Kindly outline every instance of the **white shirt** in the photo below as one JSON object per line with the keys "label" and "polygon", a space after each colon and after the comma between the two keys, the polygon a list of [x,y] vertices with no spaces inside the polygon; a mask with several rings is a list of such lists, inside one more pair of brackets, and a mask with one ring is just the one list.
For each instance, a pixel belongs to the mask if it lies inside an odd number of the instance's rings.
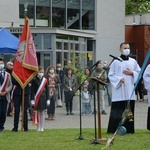
{"label": "white shirt", "polygon": [[[118,61],[119,60],[114,60],[111,65],[110,68],[108,75],[110,81],[112,85],[112,102],[118,101],[129,100],[135,100],[135,91],[131,98],[131,95],[134,88],[134,84],[136,83],[140,70],[141,70],[136,60],[132,58],[129,58],[129,60],[122,60],[122,62]],[[125,69],[129,69],[133,71],[133,75],[127,75],[123,74],[123,70],[127,70]],[[120,82],[121,78],[123,78],[125,79],[125,83],[124,84]]]}
{"label": "white shirt", "polygon": [[148,107],[150,107],[150,65],[148,65],[145,70],[143,74],[143,77],[144,85],[148,93]]}

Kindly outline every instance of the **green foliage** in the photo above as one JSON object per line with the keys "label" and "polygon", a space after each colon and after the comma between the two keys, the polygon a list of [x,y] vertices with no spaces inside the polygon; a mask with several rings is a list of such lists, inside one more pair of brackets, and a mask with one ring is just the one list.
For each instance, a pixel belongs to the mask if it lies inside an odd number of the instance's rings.
{"label": "green foliage", "polygon": [[140,0],[136,1],[130,0],[126,0],[125,14],[128,15],[134,13],[132,12],[138,13],[142,13],[149,12],[150,10],[150,0]]}
{"label": "green foliage", "polygon": [[[6,130],[0,133],[0,144],[1,142],[0,149],[3,150],[100,150],[104,147],[106,143],[104,142],[99,143],[101,144],[95,144],[95,145],[91,143],[91,140],[94,139],[95,134],[94,129],[89,128],[87,129],[83,128],[82,132],[84,139],[85,140],[77,140],[79,136],[79,129],[50,129],[52,130],[45,129],[44,132],[38,132],[35,130],[30,130],[26,132],[19,131],[16,133]],[[147,130],[136,130],[136,134],[127,134],[123,136],[119,136],[117,135],[111,147],[111,149],[116,150],[149,150],[149,145],[150,147],[149,140],[149,136],[150,132]],[[102,129],[102,138],[106,138],[107,139],[113,136],[111,135],[113,134],[106,134],[106,129]]]}
{"label": "green foliage", "polygon": [[132,13],[137,11],[137,7],[136,9],[135,4],[132,0],[127,0],[126,3],[125,14],[127,15],[132,14]]}
{"label": "green foliage", "polygon": [[142,13],[146,12],[150,12],[150,0],[139,0],[138,8],[138,12],[142,12]]}
{"label": "green foliage", "polygon": [[[85,61],[87,58],[85,53],[83,52],[80,53],[80,57],[77,52],[76,54],[74,50],[71,50],[70,53],[70,60],[71,60],[73,65],[69,66],[69,67],[73,72],[76,76],[77,78],[78,84],[82,83],[81,82],[82,77],[84,74],[84,69],[82,65],[81,66],[81,61],[79,60]],[[65,66],[65,68],[68,68],[68,66]]]}

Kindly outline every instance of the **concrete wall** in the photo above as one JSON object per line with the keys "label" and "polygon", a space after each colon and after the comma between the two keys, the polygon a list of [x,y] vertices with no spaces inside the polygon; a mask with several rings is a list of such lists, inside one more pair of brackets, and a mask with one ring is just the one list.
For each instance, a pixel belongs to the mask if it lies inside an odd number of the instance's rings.
{"label": "concrete wall", "polygon": [[134,13],[131,15],[126,16],[125,19],[125,25],[135,25],[133,24],[137,25],[142,24],[147,24],[145,25],[150,24],[150,12],[148,13],[138,14],[134,14]]}
{"label": "concrete wall", "polygon": [[[99,60],[103,60],[101,61],[108,60],[109,62],[113,59],[108,55],[111,54],[115,56],[119,56],[120,55],[119,51],[119,47],[120,43],[124,42],[125,36],[125,0],[95,0],[96,2],[96,6],[96,31],[97,33],[95,37],[96,41],[95,49],[96,49],[95,57],[96,61]],[[3,0],[2,2],[1,0],[0,19],[0,27],[10,27],[12,22],[14,22],[13,26],[15,27],[19,27],[19,0]]]}
{"label": "concrete wall", "polygon": [[0,27],[10,27],[13,21],[13,26],[15,27],[19,27],[19,0],[1,0],[0,5]]}
{"label": "concrete wall", "polygon": [[113,59],[108,55],[111,54],[117,56],[121,55],[120,54],[119,51],[119,47],[120,43],[124,42],[125,36],[125,21],[124,23],[125,15],[125,0],[97,0],[96,16],[97,17],[96,28],[97,32],[96,39],[97,39],[96,44],[96,60],[103,60],[101,61],[108,60],[109,62]]}

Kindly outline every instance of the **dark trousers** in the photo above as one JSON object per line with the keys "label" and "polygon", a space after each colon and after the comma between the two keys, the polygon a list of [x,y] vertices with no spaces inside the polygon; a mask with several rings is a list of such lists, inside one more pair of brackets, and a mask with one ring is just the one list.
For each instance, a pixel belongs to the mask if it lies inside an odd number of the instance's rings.
{"label": "dark trousers", "polygon": [[47,114],[50,115],[54,115],[55,113],[55,104],[56,96],[52,96],[50,99],[50,106],[47,107]]}
{"label": "dark trousers", "polygon": [[9,103],[7,112],[7,116],[10,116],[11,108],[11,103]]}
{"label": "dark trousers", "polygon": [[73,102],[73,92],[68,91],[64,91],[65,98],[66,110],[68,113],[70,110],[70,114],[72,112]]}
{"label": "dark trousers", "polygon": [[[112,102],[110,116],[108,126],[107,133],[115,133],[122,118],[122,115],[125,109],[126,109],[127,103],[129,101],[121,101],[117,102]],[[132,100],[131,99],[130,104],[131,111],[133,115],[133,121],[129,121],[129,119],[127,119],[123,125],[127,130],[127,133],[133,133],[135,132],[134,127],[134,112],[135,102],[136,101]]]}
{"label": "dark trousers", "polygon": [[[18,129],[19,119],[20,110],[22,102],[22,95],[14,95],[13,99],[14,101],[14,110],[15,108],[14,115],[14,128],[17,129]],[[24,121],[23,126],[25,131],[28,130],[28,117],[27,110],[29,107],[29,95],[25,95],[24,98]]]}
{"label": "dark trousers", "polygon": [[0,97],[0,129],[4,129],[4,124],[6,120],[7,106],[8,103],[6,97],[4,96],[2,97]]}

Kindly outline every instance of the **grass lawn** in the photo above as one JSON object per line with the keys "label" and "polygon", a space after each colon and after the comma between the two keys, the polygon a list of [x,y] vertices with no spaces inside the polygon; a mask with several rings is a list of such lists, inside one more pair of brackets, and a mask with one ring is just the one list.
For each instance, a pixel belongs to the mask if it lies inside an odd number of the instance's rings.
{"label": "grass lawn", "polygon": [[[92,144],[91,145],[90,140],[94,138],[94,129],[84,129],[82,130],[82,134],[84,138],[84,140],[77,140],[79,136],[79,129],[52,129],[48,130],[48,129],[43,132],[38,132],[35,130],[29,130],[29,132],[24,132],[20,131],[16,132],[12,132],[7,130],[5,130],[2,132],[0,132],[0,150],[101,150],[101,148],[105,146],[105,142],[104,144]],[[150,131],[146,130],[136,130],[136,134],[127,134],[123,136],[121,136],[117,135],[113,145],[111,146],[112,150],[149,150],[150,148]],[[108,138],[112,136],[112,134],[106,134],[106,129],[102,129],[102,138]]]}

